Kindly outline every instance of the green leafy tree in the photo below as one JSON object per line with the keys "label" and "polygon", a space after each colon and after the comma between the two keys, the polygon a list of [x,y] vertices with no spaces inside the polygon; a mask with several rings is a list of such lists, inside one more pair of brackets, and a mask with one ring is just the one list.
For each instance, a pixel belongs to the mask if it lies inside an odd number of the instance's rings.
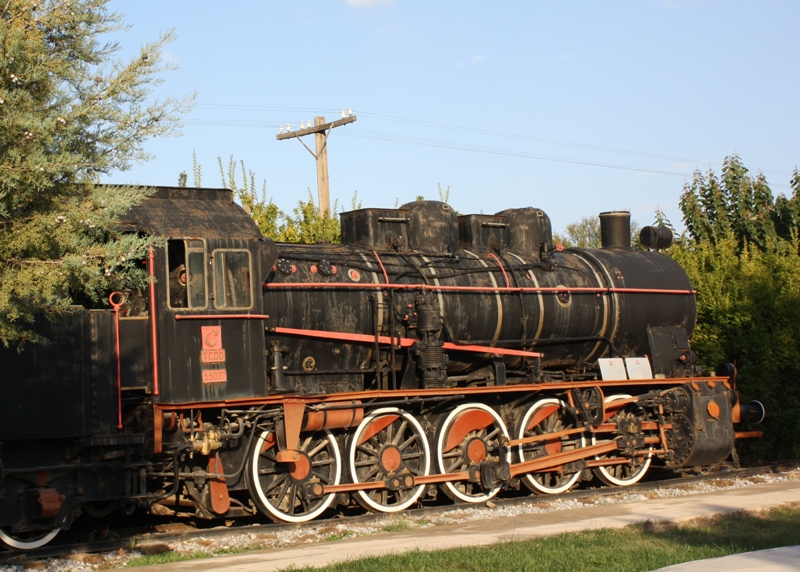
{"label": "green leafy tree", "polygon": [[[312,193],[308,190],[308,201],[300,200],[290,216],[285,216],[284,222],[279,229],[277,240],[283,242],[312,244],[317,242],[334,243],[341,243],[341,229],[338,217],[329,217],[323,216],[314,201]],[[337,212],[338,202],[334,202],[333,212]]]}
{"label": "green leafy tree", "polygon": [[674,234],[675,230],[673,225],[669,219],[660,206],[657,206],[654,215],[654,219],[653,226],[662,226],[671,229]]}
{"label": "green leafy tree", "polygon": [[741,443],[740,448],[744,458],[751,461],[797,458],[800,453],[800,398],[795,388],[800,374],[800,243],[798,237],[798,192],[800,188],[800,176],[796,168],[791,181],[792,195],[774,197],[763,175],[751,176],[737,155],[725,159],[721,175],[695,173],[692,182],[685,185],[680,205],[687,231],[670,253],[686,271],[697,291],[698,320],[692,343],[701,361],[710,370],[722,362],[736,362],[739,372],[737,383],[744,402],[758,398],[768,410],[762,439]]}
{"label": "green leafy tree", "polygon": [[143,188],[98,186],[99,176],[150,158],[142,144],[152,137],[175,134],[179,126],[177,115],[191,105],[191,98],[150,101],[151,89],[161,82],[160,74],[171,67],[162,63],[159,50],[174,38],[171,31],[145,47],[126,64],[114,58],[118,44],[100,42],[103,34],[123,28],[120,15],[107,10],[108,0],[7,0],[0,5],[0,264],[0,340],[7,345],[37,339],[30,327],[36,316],[52,316],[68,311],[74,302],[100,301],[110,289],[143,284],[147,279],[134,261],[141,258],[149,245],[145,239],[116,232],[117,218],[148,195]]}
{"label": "green leafy tree", "polygon": [[[437,183],[437,190],[438,200],[445,203],[449,203],[450,195],[450,186],[442,187],[441,183]],[[414,201],[423,201],[427,200],[424,195],[415,195]],[[399,208],[400,203],[400,199],[396,198],[394,206],[395,209]]]}
{"label": "green leafy tree", "polygon": [[[262,181],[260,192],[257,192],[255,172],[246,168],[243,161],[238,162],[231,156],[226,166],[219,156],[218,161],[223,187],[232,190],[235,198],[252,217],[264,235],[278,242],[303,243],[315,243],[320,242],[341,243],[341,229],[338,217],[323,217],[314,201],[312,193],[308,190],[308,201],[300,200],[290,215],[277,207],[272,198],[267,199],[266,188],[266,180]],[[352,208],[357,210],[361,206],[357,199],[357,193],[353,193]],[[194,173],[201,171],[193,155]],[[338,202],[335,202],[333,212],[338,212]]]}
{"label": "green leafy tree", "polygon": [[768,251],[762,251],[754,245],[741,246],[737,236],[730,232],[714,241],[684,242],[671,249],[670,253],[687,272],[697,293],[697,324],[693,337],[693,347],[702,363],[711,371],[722,362],[734,362],[738,368],[738,388],[745,403],[756,398],[765,405],[768,413],[764,426],[764,438],[740,443],[740,451],[746,461],[758,461],[797,458],[800,453],[800,395],[797,391],[797,381],[800,377],[800,258],[797,254],[798,241],[788,241]]}
{"label": "green leafy tree", "polygon": [[438,196],[440,201],[445,203],[449,203],[450,195],[450,187],[449,185],[445,188],[442,187],[441,183],[437,183],[437,188]]}
{"label": "green leafy tree", "polygon": [[[276,240],[280,232],[279,229],[280,219],[285,218],[284,214],[271,199],[266,199],[266,179],[263,180],[260,195],[256,192],[256,176],[254,171],[246,169],[244,161],[236,162],[232,155],[229,159],[227,169],[223,162],[222,158],[218,156],[218,164],[222,180],[222,186],[232,191],[234,196],[255,221],[264,236]],[[196,183],[201,182],[197,174],[203,172],[193,152],[193,168]],[[237,182],[237,170],[241,176]]]}
{"label": "green leafy tree", "polygon": [[579,221],[568,224],[563,235],[558,233],[554,233],[554,240],[557,244],[559,242],[566,248],[600,248],[601,242],[599,219],[597,216],[584,216]]}
{"label": "green leafy tree", "polygon": [[800,221],[800,200],[797,195],[800,190],[800,173],[796,168],[791,181],[792,195],[788,198],[782,195],[775,199],[765,177],[760,173],[753,177],[743,164],[741,158],[735,154],[725,158],[720,178],[711,170],[704,176],[699,170],[694,173],[692,181],[684,186],[680,201],[680,206],[689,237],[697,242],[708,241],[714,243],[731,232],[736,238],[741,249],[750,244],[762,250],[768,250],[776,239],[790,240]]}
{"label": "green leafy tree", "polygon": [[[601,237],[599,217],[595,216],[585,216],[579,221],[571,223],[567,225],[565,234],[555,233],[553,237],[555,243],[560,243],[566,248],[601,248]],[[641,228],[637,221],[631,220],[631,245],[635,248],[638,244],[638,236]]]}

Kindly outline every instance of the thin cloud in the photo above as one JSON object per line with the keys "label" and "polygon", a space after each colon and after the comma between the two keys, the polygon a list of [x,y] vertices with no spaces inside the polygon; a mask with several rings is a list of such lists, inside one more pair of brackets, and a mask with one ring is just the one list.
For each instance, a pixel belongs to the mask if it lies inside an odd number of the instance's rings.
{"label": "thin cloud", "polygon": [[352,8],[370,8],[375,7],[381,5],[385,5],[392,4],[395,0],[346,0],[346,4]]}
{"label": "thin cloud", "polygon": [[163,51],[161,54],[162,59],[167,62],[175,64],[180,64],[181,62],[180,58],[176,54],[172,52],[167,51]]}
{"label": "thin cloud", "polygon": [[562,54],[552,59],[557,60],[555,61],[562,60],[571,59],[575,57],[574,54]]}
{"label": "thin cloud", "polygon": [[699,4],[704,2],[704,0],[659,0],[657,3],[661,5],[664,9],[673,10],[679,9],[695,4]]}
{"label": "thin cloud", "polygon": [[458,67],[466,67],[469,65],[474,65],[479,64],[490,59],[484,55],[474,55],[469,62],[462,61],[458,61],[457,64]]}

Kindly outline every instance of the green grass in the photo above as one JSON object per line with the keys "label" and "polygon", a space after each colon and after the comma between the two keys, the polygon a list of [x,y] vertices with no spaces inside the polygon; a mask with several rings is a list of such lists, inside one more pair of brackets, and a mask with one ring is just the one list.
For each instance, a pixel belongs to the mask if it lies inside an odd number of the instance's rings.
{"label": "green grass", "polygon": [[686,561],[717,557],[748,551],[800,544],[800,505],[777,508],[762,514],[743,513],[694,521],[681,525],[653,523],[643,523],[620,529],[605,529],[563,534],[532,540],[511,542],[482,547],[470,547],[432,552],[416,551],[349,561],[319,569],[307,567],[292,570],[323,570],[327,572],[406,572],[410,570],[446,572],[462,572],[496,570],[528,572],[559,570],[580,571],[645,571]]}
{"label": "green grass", "polygon": [[159,564],[163,564],[188,560],[208,558],[214,554],[204,551],[199,551],[188,555],[169,552],[160,554],[140,556],[132,559],[126,563],[125,567],[132,567],[147,566]]}
{"label": "green grass", "polygon": [[408,521],[404,519],[401,519],[394,522],[388,523],[380,528],[380,531],[384,533],[401,532],[407,531],[415,527]]}
{"label": "green grass", "polygon": [[329,541],[336,541],[351,537],[356,535],[356,532],[345,530],[341,532],[333,533],[324,540]]}
{"label": "green grass", "polygon": [[126,563],[124,567],[136,567],[170,563],[189,560],[210,558],[217,555],[227,555],[253,551],[264,547],[260,545],[253,545],[249,547],[224,548],[216,549],[210,551],[202,550],[187,554],[168,552],[150,555],[145,555],[133,558]]}

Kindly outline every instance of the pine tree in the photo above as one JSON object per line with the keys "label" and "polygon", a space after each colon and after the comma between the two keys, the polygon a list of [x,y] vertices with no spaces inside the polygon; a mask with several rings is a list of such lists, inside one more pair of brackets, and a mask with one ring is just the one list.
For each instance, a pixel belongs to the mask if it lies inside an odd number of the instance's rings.
{"label": "pine tree", "polygon": [[121,16],[108,10],[108,0],[6,0],[0,7],[0,238],[0,340],[7,346],[37,339],[30,326],[37,316],[51,317],[69,311],[72,304],[90,301],[98,304],[111,289],[144,285],[147,279],[139,263],[149,245],[146,239],[117,232],[117,217],[148,196],[146,188],[98,186],[99,176],[148,159],[142,144],[151,137],[177,134],[179,113],[188,109],[194,97],[149,101],[152,88],[161,83],[160,73],[172,67],[161,62],[160,50],[175,37],[171,31],[145,47],[126,64],[114,58],[119,45],[100,41],[103,34],[122,29]]}

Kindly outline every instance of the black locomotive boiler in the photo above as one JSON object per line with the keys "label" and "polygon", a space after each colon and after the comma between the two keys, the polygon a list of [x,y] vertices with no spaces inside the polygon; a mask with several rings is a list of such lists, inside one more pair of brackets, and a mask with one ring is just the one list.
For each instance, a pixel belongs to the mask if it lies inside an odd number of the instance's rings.
{"label": "black locomotive boiler", "polygon": [[[763,416],[761,404],[740,405],[728,371],[704,375],[689,344],[696,317],[694,293],[685,272],[670,258],[657,252],[630,249],[628,213],[602,213],[602,249],[565,249],[554,245],[548,215],[535,208],[511,209],[492,215],[457,216],[446,203],[420,200],[397,209],[365,209],[341,214],[342,244],[276,244],[266,238],[225,189],[163,188],[126,215],[120,230],[167,238],[163,248],[153,249],[144,263],[153,280],[143,291],[110,293],[111,309],[77,307],[59,321],[39,324],[49,344],[2,352],[0,419],[0,542],[23,550],[43,545],[82,514],[101,516],[115,510],[189,513],[200,519],[263,514],[282,522],[304,522],[354,502],[373,512],[398,512],[441,493],[461,503],[484,502],[506,489],[524,486],[536,493],[559,493],[593,478],[616,487],[639,482],[653,462],[679,470],[716,464],[733,455],[735,438],[755,435],[735,432],[734,423]],[[647,248],[663,247],[672,237],[665,229],[647,227],[642,236]]]}

